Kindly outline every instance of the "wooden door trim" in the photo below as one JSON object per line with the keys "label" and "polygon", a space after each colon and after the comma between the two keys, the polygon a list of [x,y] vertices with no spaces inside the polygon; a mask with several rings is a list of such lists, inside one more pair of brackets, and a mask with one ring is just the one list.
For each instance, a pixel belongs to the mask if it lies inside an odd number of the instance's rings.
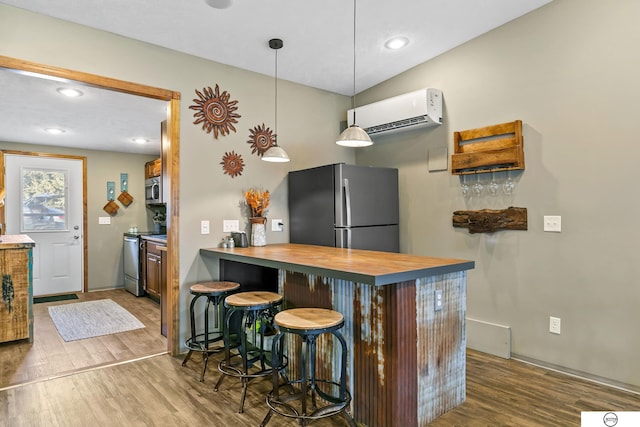
{"label": "wooden door trim", "polygon": [[[168,148],[161,147],[167,158],[167,183],[169,187],[170,198],[167,202],[167,248],[168,252],[167,261],[168,282],[167,287],[167,299],[168,307],[167,314],[168,332],[167,347],[170,354],[177,355],[180,349],[179,336],[179,258],[178,254],[179,226],[178,216],[179,184],[179,123],[180,93],[174,91],[77,71],[9,57],[0,55],[0,67],[17,72],[26,72],[70,80],[97,87],[129,94],[167,101],[167,122]],[[0,207],[0,223],[4,224],[4,209]],[[2,173],[4,177],[4,165],[1,164]],[[0,180],[0,185],[4,187],[4,182]]]}

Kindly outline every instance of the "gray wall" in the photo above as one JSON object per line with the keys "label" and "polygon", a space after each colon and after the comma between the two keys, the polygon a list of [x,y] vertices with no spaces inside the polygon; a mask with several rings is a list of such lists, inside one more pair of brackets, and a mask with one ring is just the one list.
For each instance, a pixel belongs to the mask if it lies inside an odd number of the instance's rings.
{"label": "gray wall", "polygon": [[[403,252],[476,260],[476,267],[468,275],[468,315],[472,318],[512,327],[512,350],[514,354],[640,387],[640,341],[636,330],[640,322],[639,249],[640,233],[634,222],[640,210],[637,167],[640,150],[636,134],[639,95],[640,41],[640,1],[558,0],[357,96],[362,104],[425,87],[442,88],[445,104],[444,124],[440,128],[388,138],[373,147],[357,151],[357,163],[399,167],[401,187],[401,244]],[[428,148],[446,145],[452,151],[454,131],[517,120],[523,120],[526,170],[517,175],[517,186],[513,196],[486,196],[465,200],[460,193],[460,179],[449,172],[428,172],[427,161]],[[506,208],[511,205],[528,208],[529,230],[472,235],[451,225],[453,211],[463,209]],[[562,233],[543,232],[543,215],[562,215]],[[562,318],[562,335],[549,334],[549,316]],[[486,184],[491,177],[487,173],[481,177]]]}
{"label": "gray wall", "polygon": [[[81,150],[30,144],[0,142],[0,149],[67,155],[83,156],[87,158],[87,220],[88,228],[87,249],[88,275],[87,282],[88,290],[96,290],[123,287],[123,233],[136,224],[140,230],[153,230],[152,212],[146,209],[144,201],[144,164],[156,157],[146,155],[117,153],[92,150]],[[116,195],[120,192],[120,172],[128,172],[129,186],[128,192],[133,196],[133,202],[126,208],[119,202],[120,209],[111,219],[111,225],[98,225],[98,217],[110,217],[102,208],[107,202],[106,181],[116,182]]]}

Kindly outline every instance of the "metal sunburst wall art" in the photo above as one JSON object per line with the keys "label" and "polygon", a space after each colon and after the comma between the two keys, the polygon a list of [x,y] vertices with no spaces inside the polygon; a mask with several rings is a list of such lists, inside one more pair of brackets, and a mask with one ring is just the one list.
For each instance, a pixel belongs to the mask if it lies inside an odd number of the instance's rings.
{"label": "metal sunburst wall art", "polygon": [[236,100],[230,101],[230,94],[226,91],[221,92],[217,83],[213,91],[211,87],[203,88],[202,92],[194,90],[200,99],[192,99],[196,104],[190,106],[189,108],[196,111],[194,124],[202,124],[202,128],[208,133],[212,132],[217,140],[219,134],[223,135],[228,135],[232,129],[235,133],[237,131],[233,125],[241,116],[236,113],[238,101]]}
{"label": "metal sunburst wall art", "polygon": [[242,175],[244,167],[244,162],[241,155],[238,154],[233,151],[229,152],[225,152],[221,163],[224,173],[229,175],[231,178],[235,178],[237,176]]}
{"label": "metal sunburst wall art", "polygon": [[261,126],[259,125],[250,130],[250,138],[247,143],[251,144],[252,154],[257,153],[257,155],[261,157],[271,146],[275,145],[276,141],[276,135],[267,127],[263,123]]}

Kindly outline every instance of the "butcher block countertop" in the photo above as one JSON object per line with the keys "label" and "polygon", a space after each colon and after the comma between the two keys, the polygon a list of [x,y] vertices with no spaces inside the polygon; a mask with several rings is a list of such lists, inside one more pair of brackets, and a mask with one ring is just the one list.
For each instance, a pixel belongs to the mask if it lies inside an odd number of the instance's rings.
{"label": "butcher block countertop", "polygon": [[29,248],[35,246],[35,243],[31,238],[26,235],[0,235],[0,249],[12,249]]}
{"label": "butcher block countertop", "polygon": [[280,269],[341,279],[378,286],[412,280],[419,278],[473,269],[475,265],[473,261],[412,255],[406,254],[295,244],[274,244],[260,247],[234,248],[202,248],[200,254],[217,257],[221,259]]}

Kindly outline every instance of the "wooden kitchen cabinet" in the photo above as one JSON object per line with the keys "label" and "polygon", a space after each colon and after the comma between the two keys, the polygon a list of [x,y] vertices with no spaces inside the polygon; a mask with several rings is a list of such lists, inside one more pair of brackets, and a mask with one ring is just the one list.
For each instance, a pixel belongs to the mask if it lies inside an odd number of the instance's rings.
{"label": "wooden kitchen cabinet", "polygon": [[160,304],[161,314],[161,334],[167,336],[167,281],[167,251],[166,242],[159,241],[155,241],[151,238],[143,238],[142,249],[144,253],[143,258],[144,260],[142,276],[145,290],[148,296]]}
{"label": "wooden kitchen cabinet", "polygon": [[162,253],[159,247],[165,247],[165,245],[151,241],[147,241],[145,258],[146,270],[145,290],[149,296],[159,301],[161,297],[161,282],[163,274],[162,273]]}
{"label": "wooden kitchen cabinet", "polygon": [[32,272],[33,260],[32,249],[36,243],[26,235],[0,235],[0,275],[2,279],[0,306],[0,342],[5,342],[24,339],[33,340],[33,312],[32,308],[33,292]]}
{"label": "wooden kitchen cabinet", "polygon": [[145,165],[145,179],[153,178],[154,177],[158,177],[162,175],[162,165],[161,158],[155,159],[157,160],[147,162]]}

